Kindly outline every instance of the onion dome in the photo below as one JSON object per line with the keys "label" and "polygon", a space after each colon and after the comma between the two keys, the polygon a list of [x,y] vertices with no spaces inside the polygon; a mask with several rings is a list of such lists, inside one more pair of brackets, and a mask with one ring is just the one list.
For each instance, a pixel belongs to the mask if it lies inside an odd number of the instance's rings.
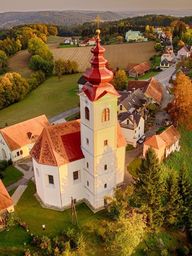
{"label": "onion dome", "polygon": [[100,44],[100,31],[99,29],[95,32],[97,32],[96,41],[96,45],[95,47],[91,49],[93,56],[90,63],[91,63],[91,68],[87,70],[86,71],[84,75],[83,75],[87,82],[84,86],[83,89],[84,92],[91,101],[94,101],[105,95],[107,93],[113,94],[117,96],[119,96],[118,92],[115,89],[112,84],[110,84],[113,78],[113,72],[109,70],[106,66],[108,62],[104,57],[104,54],[105,50]]}

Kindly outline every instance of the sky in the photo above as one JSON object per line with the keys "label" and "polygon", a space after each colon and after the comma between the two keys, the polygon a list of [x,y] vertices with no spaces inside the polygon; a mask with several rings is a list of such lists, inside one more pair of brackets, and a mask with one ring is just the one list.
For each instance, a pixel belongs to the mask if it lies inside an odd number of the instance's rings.
{"label": "sky", "polygon": [[28,11],[51,10],[99,10],[103,11],[107,10],[112,11],[130,11],[134,10],[163,9],[179,10],[182,9],[192,9],[192,0],[0,0],[0,12],[17,11]]}

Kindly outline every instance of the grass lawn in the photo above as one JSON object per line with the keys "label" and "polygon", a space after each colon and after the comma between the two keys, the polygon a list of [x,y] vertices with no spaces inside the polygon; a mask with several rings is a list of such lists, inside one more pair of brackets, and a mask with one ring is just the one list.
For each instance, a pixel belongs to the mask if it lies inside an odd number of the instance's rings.
{"label": "grass lawn", "polygon": [[23,174],[17,169],[13,166],[8,166],[3,173],[4,174],[3,183],[6,185],[4,186],[8,186],[16,182],[22,178]]}
{"label": "grass lawn", "polygon": [[9,125],[43,114],[47,114],[47,117],[51,117],[67,110],[78,105],[79,101],[79,98],[77,94],[77,81],[82,74],[75,74],[73,75],[66,75],[60,80],[56,77],[51,77],[48,79],[41,85],[36,89],[29,94],[25,99],[6,108],[0,111],[0,127],[4,127],[6,122]]}
{"label": "grass lawn", "polygon": [[19,256],[23,255],[23,251],[25,247],[24,243],[26,243],[29,241],[29,237],[27,233],[21,227],[17,226],[14,226],[16,227],[12,227],[9,231],[6,231],[0,232],[0,255],[3,256],[10,256],[14,255],[15,256]]}
{"label": "grass lawn", "polygon": [[55,44],[64,42],[64,37],[56,36],[49,36],[47,42],[47,44]]}
{"label": "grass lawn", "polygon": [[[15,208],[16,209],[16,213],[22,220],[26,222],[29,226],[30,231],[34,233],[34,234],[54,236],[58,235],[60,232],[71,227],[72,227],[71,220],[71,210],[66,210],[62,212],[42,208],[38,201],[36,199],[34,195],[35,191],[35,186],[33,182],[30,182],[27,188],[19,202]],[[76,207],[78,219],[78,224],[83,232],[89,247],[88,252],[89,250],[89,255],[98,255],[96,254],[92,254],[92,251],[96,252],[95,250],[99,251],[103,249],[99,245],[98,247],[98,242],[93,232],[90,234],[90,226],[99,224],[100,220],[105,219],[105,212],[100,212],[94,215],[89,208],[85,204],[81,204]],[[42,224],[46,224],[46,229],[44,232],[42,229]]]}
{"label": "grass lawn", "polygon": [[[139,77],[138,80],[147,80],[153,77],[154,76],[155,76],[159,73],[161,72],[158,71],[152,71],[148,72],[142,76]],[[130,80],[134,80],[136,79],[132,77],[128,77],[129,82]]]}
{"label": "grass lawn", "polygon": [[183,128],[180,128],[181,139],[180,142],[181,148],[179,152],[175,152],[169,156],[167,160],[163,163],[163,167],[170,169],[172,169],[178,171],[183,167],[186,167],[189,171],[189,178],[191,181],[192,183],[192,159],[191,154],[192,136],[192,131],[188,131]]}

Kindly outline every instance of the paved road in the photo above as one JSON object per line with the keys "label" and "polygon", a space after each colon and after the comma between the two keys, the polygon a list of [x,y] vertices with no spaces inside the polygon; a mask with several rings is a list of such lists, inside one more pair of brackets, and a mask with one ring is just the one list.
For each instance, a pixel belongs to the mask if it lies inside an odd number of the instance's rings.
{"label": "paved road", "polygon": [[155,80],[156,79],[165,85],[166,85],[168,84],[170,79],[172,75],[175,71],[176,69],[176,65],[175,65],[171,66],[171,67],[164,70],[155,76]]}
{"label": "paved road", "polygon": [[78,113],[80,110],[80,108],[78,107],[71,109],[59,114],[59,115],[53,117],[49,119],[49,122],[52,123],[57,122],[62,119],[64,119]]}

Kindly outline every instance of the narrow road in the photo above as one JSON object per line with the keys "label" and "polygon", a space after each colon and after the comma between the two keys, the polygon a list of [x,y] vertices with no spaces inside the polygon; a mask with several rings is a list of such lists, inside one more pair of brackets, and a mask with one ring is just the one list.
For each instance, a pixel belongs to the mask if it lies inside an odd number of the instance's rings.
{"label": "narrow road", "polygon": [[62,119],[64,119],[73,115],[79,113],[80,109],[81,108],[78,107],[71,109],[61,113],[60,114],[49,119],[49,122],[52,123],[57,122]]}
{"label": "narrow road", "polygon": [[166,86],[169,82],[170,79],[172,75],[175,71],[176,69],[176,65],[175,65],[171,66],[171,67],[164,70],[155,76],[155,80],[156,79],[164,85]]}

